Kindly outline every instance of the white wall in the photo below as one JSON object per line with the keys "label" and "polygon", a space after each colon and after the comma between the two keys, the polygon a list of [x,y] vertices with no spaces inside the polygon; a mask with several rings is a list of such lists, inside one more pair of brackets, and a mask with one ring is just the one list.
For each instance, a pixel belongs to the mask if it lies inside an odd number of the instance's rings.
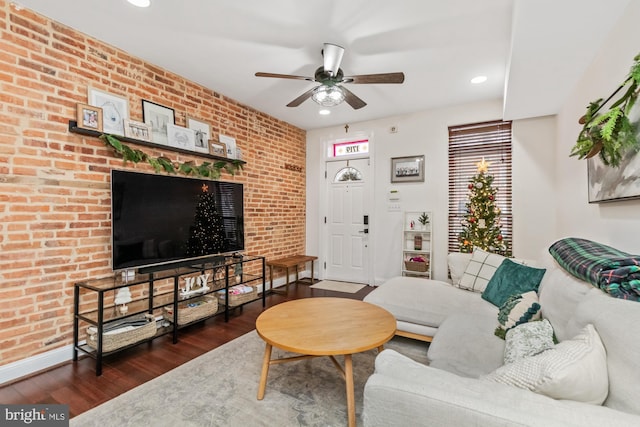
{"label": "white wall", "polygon": [[555,235],[556,225],[555,171],[556,119],[554,115],[545,117],[513,121],[512,129],[513,171],[512,169],[513,189],[512,197],[514,221],[514,235],[513,240],[514,256],[526,259],[539,259],[541,249],[548,247]]}
{"label": "white wall", "polygon": [[[371,241],[373,277],[376,285],[400,273],[402,212],[389,212],[387,194],[391,189],[400,190],[401,211],[433,211],[433,277],[444,280],[447,276],[446,256],[447,251],[448,179],[448,126],[499,119],[502,117],[502,101],[493,101],[425,111],[409,115],[390,117],[373,121],[349,124],[349,133],[345,134],[344,126],[314,130],[307,132],[307,252],[320,256],[320,266],[324,262],[321,243],[323,226],[320,221],[324,214],[321,193],[324,187],[325,144],[329,141],[359,134],[371,136],[372,150],[371,155],[374,179],[374,207],[371,217]],[[520,201],[522,208],[517,208],[514,223],[515,256],[536,258],[542,245],[547,245],[553,235],[554,211],[552,202],[540,204],[534,199],[552,194],[553,184],[552,148],[555,144],[555,120],[549,117],[514,123],[514,186],[524,197],[514,199],[514,203]],[[390,184],[390,157],[425,155],[425,183]],[[390,126],[397,126],[398,133],[389,133]]]}
{"label": "white wall", "polygon": [[589,102],[601,98],[607,98],[626,78],[634,58],[640,51],[638,42],[637,27],[640,20],[640,2],[631,2],[620,21],[610,35],[556,118],[558,124],[556,158],[557,183],[556,202],[558,207],[557,222],[558,237],[578,236],[592,239],[632,253],[640,253],[640,200],[595,204],[588,204],[586,161],[580,161],[568,155],[581,128],[577,121],[584,113]]}

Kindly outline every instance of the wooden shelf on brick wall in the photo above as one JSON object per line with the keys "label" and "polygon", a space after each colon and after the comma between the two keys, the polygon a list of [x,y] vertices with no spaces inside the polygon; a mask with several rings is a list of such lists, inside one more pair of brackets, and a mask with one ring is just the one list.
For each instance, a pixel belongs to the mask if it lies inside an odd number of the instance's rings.
{"label": "wooden shelf on brick wall", "polygon": [[[200,156],[216,160],[229,162],[234,161],[240,162],[242,164],[246,164],[246,162],[242,160],[230,159],[228,158],[207,153],[198,152],[169,146],[123,136],[119,135],[115,135],[120,142],[132,143],[158,149],[168,150],[185,154]],[[71,120],[69,122],[69,132],[98,138],[103,134],[97,131],[77,127],[77,121]]]}

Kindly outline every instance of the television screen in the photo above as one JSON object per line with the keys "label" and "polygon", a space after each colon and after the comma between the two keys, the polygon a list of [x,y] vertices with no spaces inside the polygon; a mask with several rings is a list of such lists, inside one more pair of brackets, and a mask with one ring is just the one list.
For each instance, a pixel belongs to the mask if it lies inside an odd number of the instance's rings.
{"label": "television screen", "polygon": [[244,250],[243,209],[243,184],[174,176],[158,175],[112,169],[111,178],[112,212],[112,266],[114,270],[156,265],[188,260],[212,255]]}

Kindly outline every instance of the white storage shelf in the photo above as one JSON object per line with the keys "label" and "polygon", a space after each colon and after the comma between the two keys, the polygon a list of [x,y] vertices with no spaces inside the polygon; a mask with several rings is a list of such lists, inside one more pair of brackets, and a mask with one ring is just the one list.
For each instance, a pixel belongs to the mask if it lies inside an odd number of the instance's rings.
{"label": "white storage shelf", "polygon": [[[403,276],[410,276],[426,278],[431,278],[432,260],[432,229],[431,225],[432,213],[430,212],[405,212],[404,216],[403,231],[403,247],[401,271]],[[429,221],[424,225],[420,223],[419,218],[424,213],[428,214]],[[416,262],[411,260],[418,257],[424,259],[425,262]]]}

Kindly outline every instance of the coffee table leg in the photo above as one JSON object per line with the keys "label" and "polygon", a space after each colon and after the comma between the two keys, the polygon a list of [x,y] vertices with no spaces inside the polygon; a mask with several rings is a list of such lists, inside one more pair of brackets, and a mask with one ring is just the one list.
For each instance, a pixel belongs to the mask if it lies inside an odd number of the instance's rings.
{"label": "coffee table leg", "polygon": [[271,357],[272,349],[272,345],[267,343],[265,349],[263,359],[263,363],[262,370],[257,398],[258,400],[262,400],[264,397],[267,379]]}
{"label": "coffee table leg", "polygon": [[345,364],[345,372],[346,392],[347,398],[348,420],[348,427],[356,427],[355,405],[354,386],[353,376],[352,355],[348,354],[344,356]]}

